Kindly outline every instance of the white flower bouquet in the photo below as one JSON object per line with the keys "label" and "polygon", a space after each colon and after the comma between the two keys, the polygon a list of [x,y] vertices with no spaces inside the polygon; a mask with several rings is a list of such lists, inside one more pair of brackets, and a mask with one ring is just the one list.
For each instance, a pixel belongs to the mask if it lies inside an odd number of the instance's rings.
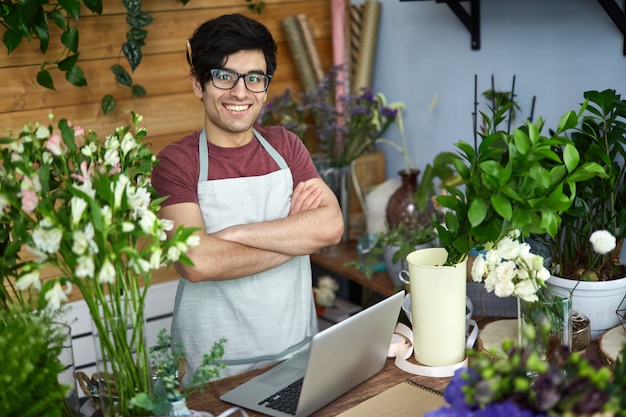
{"label": "white flower bouquet", "polygon": [[[133,415],[127,404],[137,391],[149,391],[151,382],[145,342],[143,308],[152,273],[157,269],[177,261],[191,263],[185,251],[198,242],[193,229],[181,228],[175,231],[173,238],[166,240],[165,231],[172,227],[172,222],[157,218],[160,201],[150,183],[151,170],[157,161],[151,150],[141,143],[147,131],[138,127],[142,116],[132,113],[133,126],[119,127],[102,141],[96,135],[61,118],[56,132],[51,125],[38,124],[25,126],[17,138],[3,138],[0,162],[0,248],[4,261],[0,265],[3,284],[0,288],[0,308],[9,308],[13,304],[35,304],[36,308],[58,309],[76,287],[89,308],[94,328],[101,343],[101,357],[107,357],[105,374],[112,376],[117,383],[116,392],[108,390],[109,395],[114,395],[121,415]],[[128,325],[132,327],[132,335],[127,334]]]}

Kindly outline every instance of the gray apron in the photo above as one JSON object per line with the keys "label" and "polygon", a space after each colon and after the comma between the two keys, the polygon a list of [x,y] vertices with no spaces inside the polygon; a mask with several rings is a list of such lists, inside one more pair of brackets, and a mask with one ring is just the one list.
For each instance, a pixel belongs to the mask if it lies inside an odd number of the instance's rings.
{"label": "gray apron", "polygon": [[[231,376],[287,358],[306,348],[313,334],[317,332],[317,323],[312,300],[312,282],[309,256],[299,256],[273,269],[240,279],[191,283],[185,279],[180,279],[175,301],[172,334],[175,342],[183,343],[186,355],[187,369],[184,383],[189,383],[192,375],[201,363],[203,354],[210,352],[213,343],[222,337],[227,339],[223,361],[228,368],[220,371],[220,377]],[[200,173],[198,185],[199,204],[207,234],[213,233],[234,225],[273,220],[287,216],[290,208],[290,200],[293,190],[293,180],[291,172],[281,155],[254,129],[254,134],[264,148],[281,168],[267,175],[207,181],[209,157],[206,135],[203,129],[199,141]]]}

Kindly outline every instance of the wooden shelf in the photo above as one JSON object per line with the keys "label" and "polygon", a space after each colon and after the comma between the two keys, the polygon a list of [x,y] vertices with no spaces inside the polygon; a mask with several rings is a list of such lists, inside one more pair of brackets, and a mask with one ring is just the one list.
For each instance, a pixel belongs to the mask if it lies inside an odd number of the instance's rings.
{"label": "wooden shelf", "polygon": [[367,278],[363,273],[353,267],[345,266],[346,263],[357,261],[357,244],[355,240],[349,240],[346,242],[342,242],[337,245],[327,248],[315,254],[311,255],[311,262],[316,265],[348,279],[387,297],[397,292],[392,281],[387,272],[375,272],[371,278]]}

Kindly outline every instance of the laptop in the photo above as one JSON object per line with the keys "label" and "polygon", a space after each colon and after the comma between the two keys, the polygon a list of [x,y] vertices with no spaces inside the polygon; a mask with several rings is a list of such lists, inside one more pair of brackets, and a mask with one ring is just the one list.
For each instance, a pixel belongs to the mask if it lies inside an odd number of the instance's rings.
{"label": "laptop", "polygon": [[[404,296],[404,291],[401,291],[314,335],[309,349],[299,353],[226,393],[219,398],[223,401],[274,417],[299,417],[308,416],[376,374],[383,369]],[[286,400],[292,404],[286,406],[279,404]],[[287,393],[299,389],[299,395]]]}

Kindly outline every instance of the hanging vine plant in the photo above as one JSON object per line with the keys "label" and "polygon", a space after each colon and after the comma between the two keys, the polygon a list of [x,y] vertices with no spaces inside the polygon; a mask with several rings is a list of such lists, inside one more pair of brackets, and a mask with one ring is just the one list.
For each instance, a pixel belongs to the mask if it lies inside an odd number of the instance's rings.
{"label": "hanging vine plant", "polygon": [[[53,61],[44,60],[36,77],[37,84],[55,91],[51,70],[64,71],[66,80],[72,85],[80,87],[87,86],[87,80],[78,63],[79,53],[79,30],[72,25],[79,21],[82,4],[93,13],[101,15],[103,10],[103,0],[59,0],[55,3],[51,3],[47,0],[0,0],[0,23],[5,29],[2,39],[9,55],[16,50],[25,38],[28,42],[34,39],[39,39],[39,48],[45,57],[50,41],[50,24],[55,25],[62,31],[60,39],[64,49],[59,58]],[[121,0],[126,10],[126,21],[128,25],[125,42],[121,45],[117,63],[110,68],[117,83],[130,89],[133,96],[138,97],[146,95],[145,87],[134,83],[131,75],[121,64],[123,55],[129,66],[132,74],[142,62],[142,48],[148,35],[147,26],[154,20],[151,15],[142,10],[142,0]],[[101,101],[101,108],[104,114],[110,113],[116,107],[116,100],[112,94],[106,94]],[[249,10],[260,14],[266,3],[261,0],[245,0]],[[190,0],[178,0],[185,6]]]}

